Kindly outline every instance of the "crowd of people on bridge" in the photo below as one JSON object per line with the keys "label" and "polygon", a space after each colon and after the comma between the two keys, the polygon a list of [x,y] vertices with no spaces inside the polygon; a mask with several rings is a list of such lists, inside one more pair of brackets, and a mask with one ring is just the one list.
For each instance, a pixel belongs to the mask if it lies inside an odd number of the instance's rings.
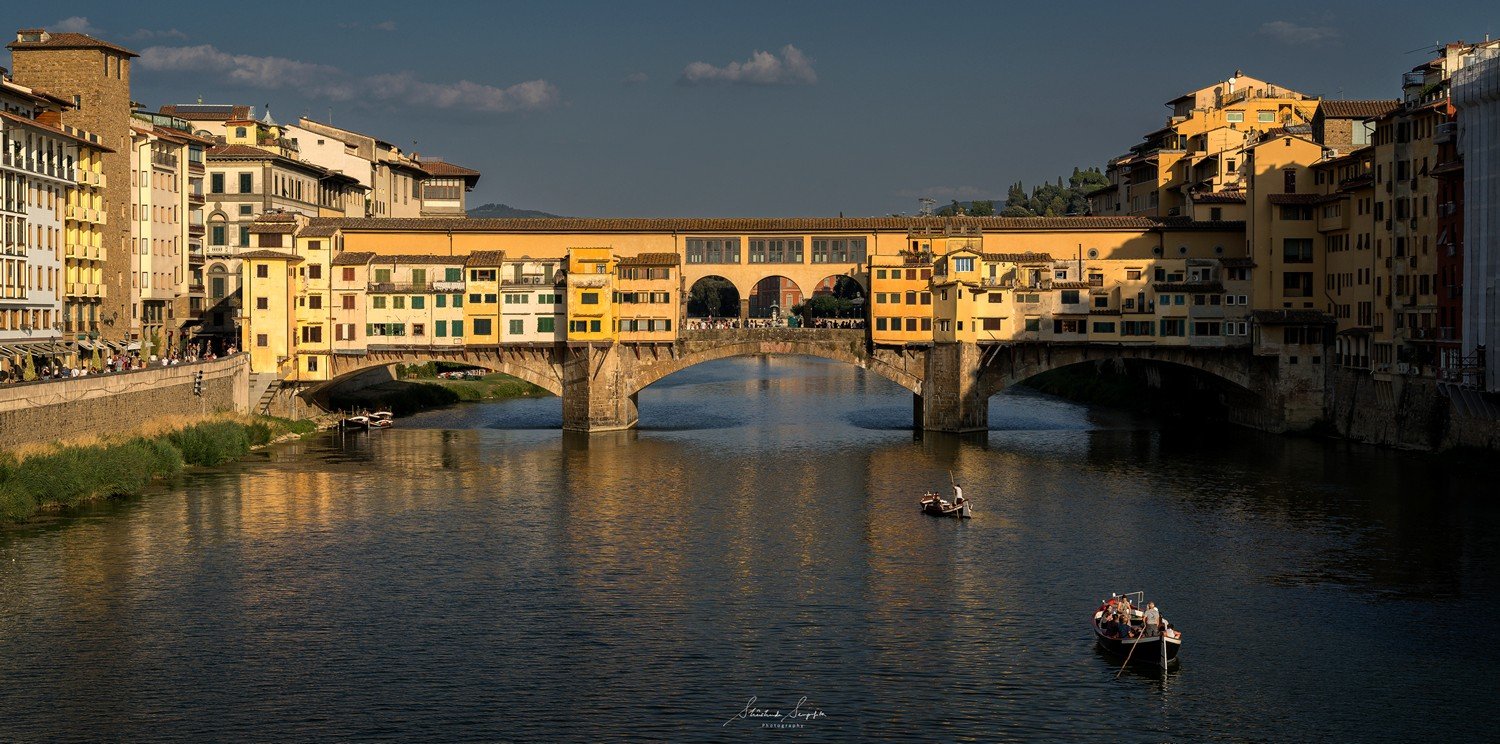
{"label": "crowd of people on bridge", "polygon": [[800,316],[790,319],[785,317],[763,318],[717,318],[709,316],[702,318],[688,318],[684,326],[686,330],[724,330],[782,328],[852,329],[862,329],[866,326],[864,318],[815,318],[803,325]]}
{"label": "crowd of people on bridge", "polygon": [[[28,375],[23,364],[13,364],[10,370],[0,370],[0,384],[65,380],[88,376],[102,375],[214,360],[222,356],[210,349],[199,346],[177,350],[161,355],[154,354],[142,355],[137,350],[90,357],[89,351],[79,350],[76,361],[69,363],[55,359],[33,367],[35,375]],[[225,350],[224,356],[235,354],[237,350],[231,343]]]}

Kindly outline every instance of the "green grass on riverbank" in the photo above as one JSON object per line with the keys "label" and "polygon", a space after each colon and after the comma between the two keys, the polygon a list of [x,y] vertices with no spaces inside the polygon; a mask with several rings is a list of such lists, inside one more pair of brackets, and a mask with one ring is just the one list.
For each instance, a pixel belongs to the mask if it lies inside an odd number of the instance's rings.
{"label": "green grass on riverbank", "polygon": [[187,465],[208,466],[221,464],[247,454],[252,447],[265,444],[286,433],[304,434],[316,430],[313,422],[264,417],[207,421],[154,436],[59,447],[26,455],[24,459],[8,453],[0,453],[0,521],[24,521],[37,513],[77,506],[90,500],[140,494],[153,479],[174,475]]}
{"label": "green grass on riverbank", "polygon": [[495,373],[474,379],[447,379],[423,375],[405,375],[403,379],[378,384],[333,397],[329,402],[335,410],[388,410],[400,417],[416,412],[458,403],[550,395],[546,390],[530,383],[502,374]]}

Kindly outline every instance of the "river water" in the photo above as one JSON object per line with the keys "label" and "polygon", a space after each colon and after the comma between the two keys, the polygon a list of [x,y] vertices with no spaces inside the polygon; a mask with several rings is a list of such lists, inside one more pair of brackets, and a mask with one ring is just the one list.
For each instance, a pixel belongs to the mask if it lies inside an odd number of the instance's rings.
{"label": "river water", "polygon": [[[1491,738],[1496,659],[1497,473],[1410,454],[1211,427],[1161,423],[1021,392],[995,397],[987,437],[913,436],[909,394],[851,367],[799,358],[747,358],[708,363],[671,376],[641,394],[639,431],[589,437],[562,434],[556,398],[469,405],[415,415],[389,431],[317,438],[273,448],[221,469],[189,473],[141,498],[112,502],[77,516],[0,533],[0,739],[173,741],[412,740],[552,741],[1011,740],[1343,741]],[[1180,670],[1164,679],[1117,668],[1094,650],[1086,616],[1109,591],[1147,590],[1186,635]],[[964,523],[919,515],[917,494],[948,483],[951,472],[976,502],[976,518]],[[783,719],[741,718],[751,698]]]}

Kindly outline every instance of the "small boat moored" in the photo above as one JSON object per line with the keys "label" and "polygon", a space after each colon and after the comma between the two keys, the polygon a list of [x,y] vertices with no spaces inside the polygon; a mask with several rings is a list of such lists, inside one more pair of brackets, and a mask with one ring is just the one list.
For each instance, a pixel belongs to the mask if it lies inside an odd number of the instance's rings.
{"label": "small boat moored", "polygon": [[393,424],[393,414],[388,411],[379,411],[369,415],[369,427],[376,429],[390,428]]}
{"label": "small boat moored", "polygon": [[367,429],[370,425],[370,421],[369,417],[360,415],[346,417],[340,421],[340,428],[345,429]]}
{"label": "small boat moored", "polygon": [[1164,618],[1152,603],[1145,602],[1143,591],[1124,594],[1113,594],[1093,612],[1091,622],[1098,646],[1127,665],[1149,666],[1167,670],[1177,663],[1182,643],[1182,633]]}

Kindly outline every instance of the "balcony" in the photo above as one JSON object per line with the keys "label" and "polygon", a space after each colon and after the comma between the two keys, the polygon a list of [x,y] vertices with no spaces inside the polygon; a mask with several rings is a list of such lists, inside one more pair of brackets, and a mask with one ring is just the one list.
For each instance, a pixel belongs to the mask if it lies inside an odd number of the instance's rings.
{"label": "balcony", "polygon": [[462,292],[465,288],[465,283],[462,281],[438,281],[432,283],[433,290],[437,292]]}
{"label": "balcony", "polygon": [[188,204],[194,206],[203,206],[206,202],[205,195],[200,192],[190,192],[187,196]]}
{"label": "balcony", "polygon": [[211,258],[232,258],[236,253],[236,249],[231,246],[211,246],[204,248],[204,256]]}
{"label": "balcony", "polygon": [[95,283],[69,282],[66,285],[66,295],[73,297],[96,298],[102,298],[107,296],[107,289],[104,285]]}
{"label": "balcony", "polygon": [[103,188],[105,184],[106,177],[101,173],[80,168],[75,170],[75,181],[82,185],[93,186]]}
{"label": "balcony", "polygon": [[65,219],[80,222],[101,225],[107,224],[106,216],[104,211],[77,206],[68,206],[65,213]]}
{"label": "balcony", "polygon": [[367,291],[374,294],[410,294],[431,293],[433,289],[433,283],[405,283],[377,282],[368,284]]}
{"label": "balcony", "polygon": [[106,253],[103,247],[77,243],[67,243],[65,246],[65,258],[71,260],[78,260],[99,261],[106,260]]}

